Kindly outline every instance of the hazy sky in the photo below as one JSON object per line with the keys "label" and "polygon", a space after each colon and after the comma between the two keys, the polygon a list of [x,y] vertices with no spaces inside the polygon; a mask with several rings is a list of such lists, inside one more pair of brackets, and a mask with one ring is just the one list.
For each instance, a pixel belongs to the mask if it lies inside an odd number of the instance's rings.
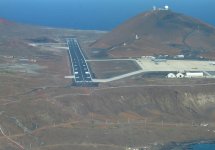
{"label": "hazy sky", "polygon": [[35,24],[46,25],[51,26],[83,28],[91,28],[110,29],[129,18],[137,14],[151,9],[153,5],[159,6],[160,7],[166,4],[168,4],[174,11],[186,14],[205,21],[211,24],[215,25],[215,12],[214,8],[215,4],[215,0],[0,0],[0,17],[6,18],[12,20],[20,22]]}

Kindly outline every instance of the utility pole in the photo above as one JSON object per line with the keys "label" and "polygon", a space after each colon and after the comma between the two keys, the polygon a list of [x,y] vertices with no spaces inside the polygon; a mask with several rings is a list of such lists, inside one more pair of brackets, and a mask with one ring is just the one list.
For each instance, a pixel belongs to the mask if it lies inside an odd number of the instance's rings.
{"label": "utility pole", "polygon": [[93,121],[94,117],[92,111],[91,114],[91,121]]}
{"label": "utility pole", "polygon": [[130,123],[130,119],[128,117],[127,123],[128,121],[128,125]]}
{"label": "utility pole", "polygon": [[106,130],[108,127],[108,120],[106,120],[105,124]]}
{"label": "utility pole", "polygon": [[94,125],[95,121],[94,123],[94,117],[92,112],[91,115],[91,124],[93,129],[94,127],[95,123]]}
{"label": "utility pole", "polygon": [[145,120],[145,124],[144,124],[146,128],[147,122],[147,117]]}

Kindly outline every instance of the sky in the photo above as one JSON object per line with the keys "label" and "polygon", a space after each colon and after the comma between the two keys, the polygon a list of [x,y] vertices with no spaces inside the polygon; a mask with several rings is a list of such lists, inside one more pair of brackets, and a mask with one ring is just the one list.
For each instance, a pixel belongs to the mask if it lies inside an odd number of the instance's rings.
{"label": "sky", "polygon": [[215,12],[214,8],[215,4],[215,0],[0,0],[0,17],[8,19],[14,21],[24,23],[40,25],[58,27],[74,28],[87,29],[91,29],[110,30],[126,20],[142,12],[149,10],[151,10],[153,5],[160,7],[166,4],[168,4],[172,10],[177,12],[186,14],[202,20],[211,24],[215,25]]}

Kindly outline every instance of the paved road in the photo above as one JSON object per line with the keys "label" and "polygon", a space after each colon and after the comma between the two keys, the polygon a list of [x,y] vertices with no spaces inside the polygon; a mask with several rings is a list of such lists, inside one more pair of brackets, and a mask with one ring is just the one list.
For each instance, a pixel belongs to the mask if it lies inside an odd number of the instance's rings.
{"label": "paved road", "polygon": [[124,58],[120,59],[89,59],[85,61],[89,62],[87,61],[92,62],[98,62],[102,61],[100,62],[107,61],[135,61],[136,63],[136,59],[131,59],[133,58],[129,59],[130,58],[126,59],[127,58],[123,59]]}
{"label": "paved road", "polygon": [[25,150],[24,146],[23,146],[9,137],[5,134],[0,124],[0,131],[3,136],[9,141],[17,146],[19,149],[24,150]]}
{"label": "paved road", "polygon": [[94,82],[105,82],[103,83],[108,82],[109,82],[121,79],[131,76],[145,72],[143,70],[139,70],[137,71],[136,71],[128,73],[121,75],[106,79],[93,79]]}
{"label": "paved road", "polygon": [[78,42],[75,38],[71,38],[73,39],[68,39],[67,44],[68,42],[69,50],[68,52],[69,54],[71,66],[72,71],[73,70],[74,75],[74,79],[76,83],[81,83],[79,84],[85,83],[87,83],[86,84],[91,82],[92,84],[92,77],[89,68],[87,64],[84,56]]}

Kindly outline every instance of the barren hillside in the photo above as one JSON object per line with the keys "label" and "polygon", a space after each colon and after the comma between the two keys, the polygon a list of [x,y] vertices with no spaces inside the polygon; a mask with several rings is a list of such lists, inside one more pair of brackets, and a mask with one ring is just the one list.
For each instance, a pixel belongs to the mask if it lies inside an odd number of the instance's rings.
{"label": "barren hillside", "polygon": [[215,53],[214,45],[215,37],[215,28],[201,21],[188,16],[182,14],[176,13],[170,10],[157,10],[140,14],[136,17],[132,18],[105,35],[94,43],[91,46],[93,50],[106,50],[110,57],[127,57],[145,55],[172,55],[181,54],[202,56],[209,57],[213,57]]}
{"label": "barren hillside", "polygon": [[[82,31],[36,27],[25,25],[16,24],[8,25],[1,21],[0,32],[0,128],[0,150],[7,150],[28,149],[35,150],[69,150],[73,149],[80,150],[124,150],[128,146],[134,147],[139,146],[148,146],[153,150],[158,150],[162,145],[171,141],[181,141],[205,139],[213,139],[215,135],[214,117],[215,99],[214,91],[215,87],[214,79],[163,79],[153,78],[145,79],[142,75],[134,76],[113,82],[101,84],[97,87],[75,87],[71,86],[71,80],[63,77],[70,74],[70,69],[67,50],[65,48],[29,45],[35,42],[65,42],[65,37],[72,36],[76,36],[81,42],[81,46],[85,46],[102,36],[105,33],[96,31]],[[208,127],[202,127],[200,123],[209,123]],[[33,62],[19,61],[23,59],[27,60],[36,59]],[[132,69],[133,65],[124,64],[124,68],[128,67]],[[105,67],[101,63],[99,67]]]}

